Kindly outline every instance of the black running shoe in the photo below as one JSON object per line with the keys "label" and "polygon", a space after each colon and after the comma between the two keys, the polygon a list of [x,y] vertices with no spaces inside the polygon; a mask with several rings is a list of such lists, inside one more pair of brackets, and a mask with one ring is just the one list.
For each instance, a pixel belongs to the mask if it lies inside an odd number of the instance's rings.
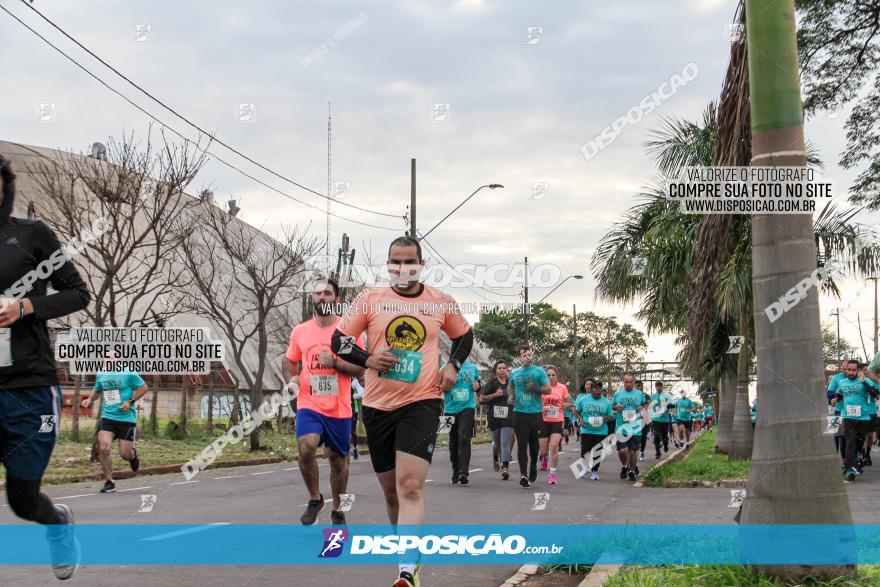
{"label": "black running shoe", "polygon": [[325,506],[323,495],[320,495],[318,500],[309,500],[305,511],[301,518],[301,523],[308,526],[313,525],[317,522],[318,515],[324,510]]}
{"label": "black running shoe", "polygon": [[520,481],[520,485],[525,488],[528,488],[530,485],[529,479],[526,476],[522,475]]}
{"label": "black running shoe", "polygon": [[129,462],[131,470],[134,472],[138,471],[140,467],[140,462],[137,453],[136,449],[133,448],[133,459]]}
{"label": "black running shoe", "polygon": [[508,468],[503,466],[501,470],[501,476],[502,480],[508,480],[509,478],[509,473]]}
{"label": "black running shoe", "polygon": [[633,482],[636,481],[636,475],[635,471],[629,471],[627,475],[629,481]]}
{"label": "black running shoe", "polygon": [[627,469],[625,466],[621,468],[620,477],[621,480],[625,480],[627,477]]}
{"label": "black running shoe", "polygon": [[101,489],[99,493],[111,493],[116,491],[115,483],[111,480],[107,480]]}
{"label": "black running shoe", "polygon": [[331,519],[332,525],[337,526],[346,525],[346,520],[343,512],[339,511],[331,511]]}
{"label": "black running shoe", "polygon": [[655,455],[655,459],[657,460],[661,459],[661,453],[657,452]]}
{"label": "black running shoe", "polygon": [[453,471],[451,479],[451,483],[454,484],[458,484],[460,480],[461,475],[457,471]]}
{"label": "black running shoe", "polygon": [[459,483],[466,486],[468,483],[468,476],[465,474],[464,474],[460,476]]}
{"label": "black running shoe", "polygon": [[636,466],[634,470],[635,475],[638,476],[640,475],[640,472],[638,467]]}
{"label": "black running shoe", "polygon": [[62,521],[60,523],[47,526],[47,535],[49,543],[53,571],[57,579],[64,580],[71,578],[74,572],[78,569],[81,557],[81,551],[79,541],[75,538],[74,527],[74,519],[73,514],[69,507],[63,504],[55,504],[54,506]]}

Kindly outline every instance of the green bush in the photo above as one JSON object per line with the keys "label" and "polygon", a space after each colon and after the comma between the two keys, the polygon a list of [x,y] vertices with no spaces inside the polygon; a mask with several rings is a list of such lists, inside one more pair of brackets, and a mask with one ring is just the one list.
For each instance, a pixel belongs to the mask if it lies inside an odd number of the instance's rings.
{"label": "green bush", "polygon": [[171,440],[184,440],[186,437],[183,430],[179,424],[175,420],[170,420],[166,425],[164,431],[164,437]]}

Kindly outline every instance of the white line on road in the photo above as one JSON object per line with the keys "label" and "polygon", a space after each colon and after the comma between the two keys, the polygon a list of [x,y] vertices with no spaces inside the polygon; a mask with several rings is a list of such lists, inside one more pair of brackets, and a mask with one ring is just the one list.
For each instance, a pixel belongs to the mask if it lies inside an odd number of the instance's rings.
{"label": "white line on road", "polygon": [[256,472],[251,474],[251,475],[255,475],[270,474],[276,472],[275,470],[269,470],[271,471]]}
{"label": "white line on road", "polygon": [[191,480],[193,481],[188,481],[171,483],[168,485],[175,485],[186,484],[197,483],[200,481],[196,480]]}
{"label": "white line on road", "polygon": [[213,523],[205,525],[178,531],[161,534],[141,539],[143,541],[158,541],[183,535],[204,531],[221,526],[230,525],[230,523]]}
{"label": "white line on road", "polygon": [[55,498],[56,499],[69,499],[83,497],[95,495],[92,493],[89,494],[85,494],[68,496],[64,496]]}
{"label": "white line on road", "polygon": [[214,478],[211,479],[215,480],[219,480],[233,478],[239,478],[243,476],[241,475],[229,475],[231,476],[226,476]]}
{"label": "white line on road", "polygon": [[[329,503],[333,501],[333,499],[331,498],[330,499],[326,499],[325,498],[324,503]],[[297,507],[305,507],[309,504],[301,504],[301,505]]]}
{"label": "white line on road", "polygon": [[475,468],[477,469],[472,469],[468,471],[469,475],[471,473],[482,471],[484,470],[481,468]]}
{"label": "white line on road", "polygon": [[151,486],[143,486],[145,487],[141,487],[122,489],[118,490],[118,492],[136,491],[141,490],[151,489],[153,487]]}
{"label": "white line on road", "polygon": [[300,468],[298,467],[292,467],[290,468],[286,468],[282,470],[284,471],[288,471],[297,470]]}

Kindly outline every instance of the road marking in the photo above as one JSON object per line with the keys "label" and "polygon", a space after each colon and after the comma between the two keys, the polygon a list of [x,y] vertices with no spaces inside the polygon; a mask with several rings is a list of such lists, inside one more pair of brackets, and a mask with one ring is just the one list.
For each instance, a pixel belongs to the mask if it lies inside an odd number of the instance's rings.
{"label": "road marking", "polygon": [[177,482],[169,484],[170,485],[176,485],[185,484],[196,483],[200,482],[197,480],[193,480],[191,481]]}
{"label": "road marking", "polygon": [[482,471],[484,470],[481,468],[475,468],[477,469],[472,469],[468,471],[469,475],[471,473]]}
{"label": "road marking", "polygon": [[140,539],[143,541],[159,541],[175,537],[199,532],[215,528],[221,526],[230,525],[230,523],[213,523],[197,527],[156,535]]}
{"label": "road marking", "polygon": [[270,474],[276,472],[275,470],[269,470],[271,471],[256,472],[251,474],[251,475],[255,475]]}
{"label": "road marking", "polygon": [[[324,500],[324,503],[329,503],[333,501],[333,499],[331,498]],[[297,507],[304,507],[308,506],[308,502],[307,504],[302,504],[299,506]]]}
{"label": "road marking", "polygon": [[136,491],[139,490],[151,489],[153,487],[151,486],[146,486],[142,487],[130,488],[118,490],[118,492]]}
{"label": "road marking", "polygon": [[292,468],[287,468],[283,469],[283,471],[287,471],[298,470],[299,467],[290,467]]}
{"label": "road marking", "polygon": [[65,496],[54,498],[55,499],[69,499],[83,497],[94,495],[95,494],[92,493],[88,494],[83,494],[79,495]]}
{"label": "road marking", "polygon": [[233,478],[239,478],[243,476],[241,475],[229,475],[231,476],[226,476],[214,478],[211,479],[215,480],[219,480]]}

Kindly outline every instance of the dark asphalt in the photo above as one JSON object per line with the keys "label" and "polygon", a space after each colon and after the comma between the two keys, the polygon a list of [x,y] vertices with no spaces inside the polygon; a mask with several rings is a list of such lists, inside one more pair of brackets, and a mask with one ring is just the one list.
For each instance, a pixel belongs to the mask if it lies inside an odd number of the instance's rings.
{"label": "dark asphalt", "polygon": [[[469,487],[449,484],[450,467],[447,450],[438,450],[429,473],[426,491],[428,522],[473,524],[484,523],[530,524],[543,523],[574,524],[603,523],[731,523],[735,510],[728,508],[729,489],[661,489],[637,488],[618,479],[619,465],[613,455],[601,465],[601,481],[575,480],[568,467],[579,456],[574,442],[560,455],[560,484],[554,487],[547,484],[547,473],[541,473],[537,483],[527,490],[517,486],[517,466],[513,465],[511,480],[504,482],[492,469],[490,445],[474,447]],[[187,484],[181,474],[141,477],[117,482],[117,494],[98,495],[101,483],[89,482],[44,488],[55,501],[71,505],[80,523],[208,524],[213,523],[297,523],[307,500],[300,473],[292,462],[270,465],[204,471]],[[398,570],[390,566],[340,566],[335,568],[294,566],[121,566],[82,566],[69,584],[145,586],[256,585],[388,586]],[[387,523],[382,496],[367,457],[351,462],[348,492],[356,495],[355,505],[347,515],[348,523]],[[498,586],[517,570],[517,566],[434,566],[423,569],[421,585]],[[872,513],[858,522],[879,523],[880,513],[868,502],[877,491],[877,476],[871,469],[848,489],[854,511]],[[3,585],[43,585],[55,581],[48,567],[3,567]],[[552,495],[544,511],[532,511],[534,491],[546,491]],[[155,494],[157,498],[153,512],[139,513],[141,494]],[[8,506],[0,507],[0,523],[17,523]],[[324,495],[329,496],[327,465],[320,467]],[[653,463],[651,445],[641,468],[645,472]],[[318,522],[329,523],[329,506]]]}

